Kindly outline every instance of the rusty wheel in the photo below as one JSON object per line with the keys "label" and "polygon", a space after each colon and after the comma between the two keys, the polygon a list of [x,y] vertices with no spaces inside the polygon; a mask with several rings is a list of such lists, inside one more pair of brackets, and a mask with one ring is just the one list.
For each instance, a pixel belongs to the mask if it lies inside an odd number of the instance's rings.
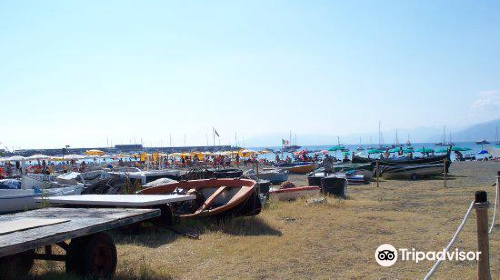
{"label": "rusty wheel", "polygon": [[116,247],[112,239],[107,234],[101,233],[97,233],[78,240],[74,245],[74,249],[67,253],[71,254],[67,258],[67,269],[78,275],[92,279],[110,279],[114,274],[116,269],[117,261]]}

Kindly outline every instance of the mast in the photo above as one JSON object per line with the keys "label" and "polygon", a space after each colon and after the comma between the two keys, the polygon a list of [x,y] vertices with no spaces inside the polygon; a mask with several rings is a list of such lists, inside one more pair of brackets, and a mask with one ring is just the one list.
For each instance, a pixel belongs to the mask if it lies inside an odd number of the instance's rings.
{"label": "mast", "polygon": [[378,130],[379,136],[378,134],[379,138],[379,149],[381,146],[381,134],[380,130],[381,126],[381,122],[379,120],[379,125]]}
{"label": "mast", "polygon": [[395,143],[397,147],[399,144],[398,136],[398,132],[396,128],[396,141],[395,139],[396,143]]}
{"label": "mast", "polygon": [[290,129],[289,140],[290,145],[292,145],[292,132]]}

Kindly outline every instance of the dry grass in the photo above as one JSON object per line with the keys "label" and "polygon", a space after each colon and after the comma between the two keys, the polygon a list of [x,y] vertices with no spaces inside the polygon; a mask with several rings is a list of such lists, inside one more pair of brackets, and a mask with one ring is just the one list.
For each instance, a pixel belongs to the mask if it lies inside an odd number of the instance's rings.
{"label": "dry grass", "polygon": [[[168,230],[144,229],[141,233],[131,236],[117,235],[119,260],[117,279],[287,279],[422,279],[433,264],[427,260],[417,264],[399,261],[394,266],[387,268],[380,267],[374,260],[375,249],[381,244],[389,243],[397,247],[415,248],[422,251],[441,250],[446,246],[464,214],[477,189],[485,189],[493,202],[494,189],[492,185],[496,172],[500,167],[498,163],[465,163],[452,165],[452,177],[445,190],[441,179],[418,181],[384,181],[378,189],[374,184],[349,188],[349,200],[329,198],[325,204],[308,205],[304,200],[286,203],[272,201],[258,217],[241,218],[217,224],[201,221],[194,221],[176,226],[178,230],[200,233],[201,240],[194,240],[175,234]],[[474,279],[476,274],[476,262],[460,262],[452,261],[443,263],[433,279]],[[467,223],[456,245],[459,249],[476,250],[475,219],[474,213]],[[490,240],[492,272],[492,279],[500,279],[500,227],[497,227]],[[37,262],[42,266],[33,272],[36,279],[67,279],[61,265],[50,265],[46,262]],[[292,181],[304,184],[305,176],[293,176]]]}

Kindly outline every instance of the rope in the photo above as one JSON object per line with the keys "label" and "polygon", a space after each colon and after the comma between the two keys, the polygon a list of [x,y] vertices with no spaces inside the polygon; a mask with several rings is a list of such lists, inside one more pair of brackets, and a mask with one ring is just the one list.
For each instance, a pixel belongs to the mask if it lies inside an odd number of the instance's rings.
{"label": "rope", "polygon": [[[462,230],[469,215],[474,207],[474,201],[472,201],[462,221],[450,242],[448,245],[445,249],[445,254],[447,253],[452,246],[456,240],[459,234]],[[430,279],[442,262],[444,260],[438,260],[424,278],[424,280],[426,280]]]}
{"label": "rope", "polygon": [[493,230],[495,224],[495,220],[497,212],[498,206],[498,196],[499,182],[500,178],[498,177],[497,176],[497,181],[495,191],[495,196],[494,209],[493,216],[490,229],[489,230],[489,234],[491,234]]}

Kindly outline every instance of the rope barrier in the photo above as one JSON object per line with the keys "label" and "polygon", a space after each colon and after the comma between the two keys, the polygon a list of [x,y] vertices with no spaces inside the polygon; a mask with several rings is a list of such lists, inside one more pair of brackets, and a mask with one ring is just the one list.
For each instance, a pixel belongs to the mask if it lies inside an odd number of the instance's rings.
{"label": "rope barrier", "polygon": [[497,176],[497,182],[495,186],[495,195],[494,210],[492,219],[491,226],[489,230],[489,234],[491,234],[493,230],[495,224],[495,220],[496,216],[498,209],[497,211],[498,205],[498,191],[499,187],[498,184],[499,180]]}
{"label": "rope barrier", "polygon": [[[447,253],[456,240],[459,234],[462,230],[465,224],[465,223],[471,212],[474,207],[474,201],[472,201],[462,221],[450,242],[448,245],[445,249],[445,254]],[[424,280],[429,280],[431,277],[435,272],[442,262],[444,260],[438,260],[424,278]]]}

